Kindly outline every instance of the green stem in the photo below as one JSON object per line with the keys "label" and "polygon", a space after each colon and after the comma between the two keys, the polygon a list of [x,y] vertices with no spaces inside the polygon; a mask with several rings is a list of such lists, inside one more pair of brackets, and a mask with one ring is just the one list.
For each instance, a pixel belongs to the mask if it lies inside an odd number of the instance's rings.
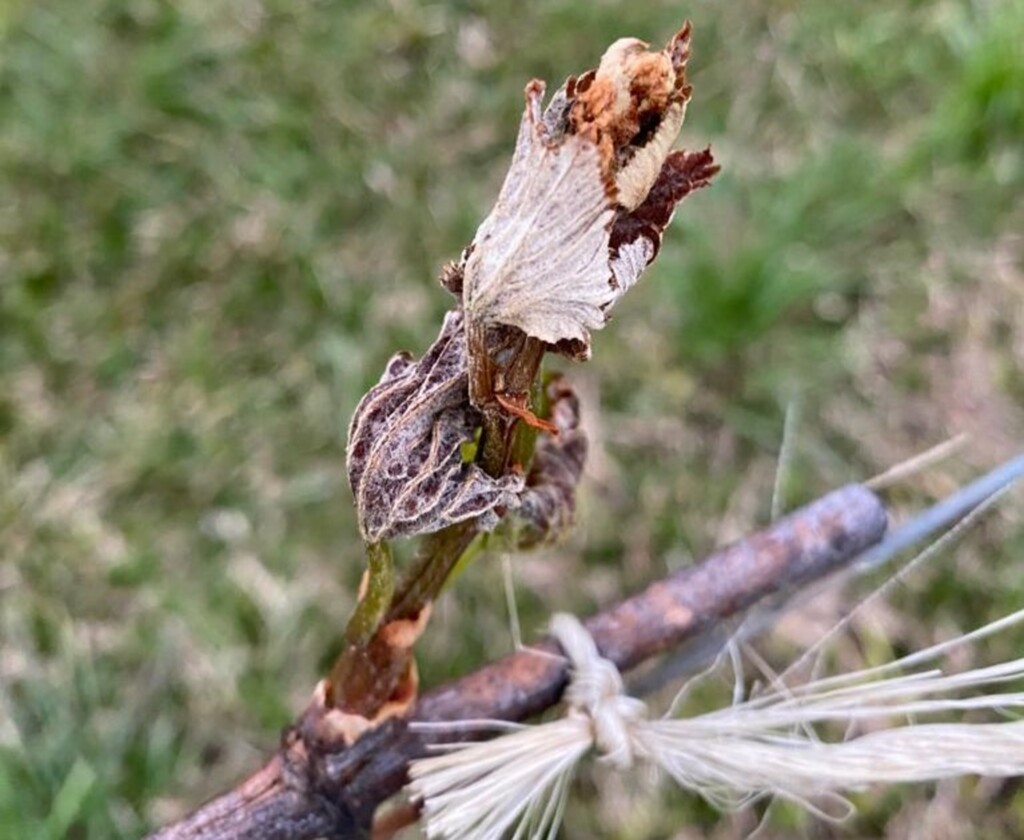
{"label": "green stem", "polygon": [[393,559],[389,545],[384,541],[366,544],[368,571],[365,594],[358,603],[348,623],[345,634],[346,645],[365,645],[374,635],[385,616],[393,596],[395,585],[395,577]]}
{"label": "green stem", "polygon": [[388,615],[390,619],[415,617],[425,605],[436,599],[451,572],[470,548],[479,535],[474,522],[458,523],[425,537],[410,566],[402,578]]}
{"label": "green stem", "polygon": [[385,542],[366,543],[368,566],[365,590],[350,618],[345,630],[343,650],[336,660],[328,677],[327,705],[359,713],[369,713],[374,705],[380,702],[375,692],[379,669],[372,653],[373,640],[386,615],[394,593],[395,579],[393,560],[389,545]]}

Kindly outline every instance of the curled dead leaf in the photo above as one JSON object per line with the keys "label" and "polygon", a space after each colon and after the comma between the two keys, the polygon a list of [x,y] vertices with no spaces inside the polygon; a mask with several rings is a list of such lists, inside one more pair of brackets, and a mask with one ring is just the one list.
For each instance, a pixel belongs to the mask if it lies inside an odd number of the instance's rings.
{"label": "curled dead leaf", "polygon": [[450,312],[446,317],[439,337],[418,362],[405,353],[391,359],[379,383],[364,396],[355,410],[348,434],[347,470],[364,539],[369,542],[432,532],[464,519],[481,518],[481,528],[492,527],[498,521],[493,508],[515,504],[524,479],[520,475],[511,475],[496,479],[462,457],[462,446],[472,440],[480,419],[469,403],[466,347],[460,312]]}
{"label": "curled dead leaf", "polygon": [[[677,201],[701,184],[694,180],[686,191],[664,189],[667,182],[677,183],[681,162],[671,150],[681,128],[691,92],[685,73],[690,51],[690,24],[686,24],[661,51],[651,52],[644,42],[629,37],[611,44],[597,68],[567,80],[542,110],[543,83],[536,80],[526,87],[526,104],[513,158],[494,209],[481,226],[460,264],[447,267],[442,281],[449,289],[461,291],[471,352],[476,353],[487,343],[478,337],[490,325],[514,326],[533,338],[583,359],[589,354],[589,331],[604,326],[607,312],[656,256],[661,236]],[[659,185],[657,207],[672,203],[661,226],[652,225],[626,238],[618,222],[643,209],[643,219],[650,215],[649,199]],[[491,395],[471,394],[478,408]]]}

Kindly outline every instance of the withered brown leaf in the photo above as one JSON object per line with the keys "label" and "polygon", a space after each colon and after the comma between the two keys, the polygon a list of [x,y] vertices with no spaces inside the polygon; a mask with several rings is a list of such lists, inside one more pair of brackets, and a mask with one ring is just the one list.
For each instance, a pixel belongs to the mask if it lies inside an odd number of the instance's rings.
{"label": "withered brown leaf", "polygon": [[479,420],[468,399],[467,357],[461,312],[448,312],[438,338],[418,362],[407,354],[396,355],[388,364],[379,383],[366,394],[357,406],[348,432],[347,468],[363,536],[369,542],[436,531],[452,523],[480,516],[482,529],[497,523],[494,507],[514,505],[525,480],[515,473],[495,480],[477,466],[463,461],[461,445],[472,440]]}
{"label": "withered brown leaf", "polygon": [[614,213],[614,189],[602,175],[598,144],[585,136],[567,136],[555,143],[549,138],[541,113],[544,84],[535,80],[526,89],[526,104],[513,159],[494,208],[478,230],[464,268],[463,305],[468,318],[484,324],[502,324],[517,327],[529,335],[551,344],[563,339],[585,340],[589,331],[604,324],[603,310],[615,296],[608,284],[607,248],[609,232]]}
{"label": "withered brown leaf", "polygon": [[657,256],[664,232],[670,223],[678,204],[693,191],[707,186],[720,167],[715,164],[710,148],[697,152],[675,151],[668,156],[643,202],[631,211],[621,210],[616,216],[610,237],[609,248],[613,281],[620,296],[631,288],[645,269]]}
{"label": "withered brown leaf", "polygon": [[[677,167],[670,150],[680,130],[691,91],[684,73],[689,55],[690,27],[687,23],[661,51],[652,52],[638,39],[621,39],[607,49],[598,67],[566,82],[542,112],[543,83],[536,80],[526,87],[526,104],[514,155],[495,207],[479,229],[461,264],[446,271],[445,286],[461,289],[468,331],[479,336],[481,327],[500,324],[518,328],[531,337],[583,357],[589,354],[589,331],[604,325],[607,311],[635,281],[657,253],[663,224],[656,235],[615,236],[617,220],[641,210],[665,173],[672,175]],[[656,203],[665,204],[663,188]]]}

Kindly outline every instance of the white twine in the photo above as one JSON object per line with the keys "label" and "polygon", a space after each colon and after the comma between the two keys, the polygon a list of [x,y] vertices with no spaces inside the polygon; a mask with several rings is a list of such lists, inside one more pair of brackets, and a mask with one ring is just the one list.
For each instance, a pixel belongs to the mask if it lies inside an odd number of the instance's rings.
{"label": "white twine", "polygon": [[[769,795],[789,800],[828,820],[841,820],[853,812],[843,793],[880,783],[919,782],[972,774],[995,776],[1024,775],[1024,721],[988,723],[918,722],[921,718],[971,710],[1002,711],[1024,707],[1024,690],[962,696],[964,692],[1024,679],[1024,658],[948,676],[936,668],[892,675],[894,671],[933,662],[954,647],[1024,622],[1024,609],[968,634],[882,666],[797,686],[774,683],[768,692],[725,708],[688,718],[648,719],[646,704],[623,693],[623,681],[614,664],[600,656],[591,637],[575,617],[563,613],[553,617],[550,630],[571,662],[571,680],[565,696],[568,711],[562,719],[523,728],[490,741],[442,745],[443,754],[415,761],[410,768],[412,798],[422,801],[425,831],[430,838],[555,838],[572,778],[581,759],[594,747],[615,768],[626,771],[639,759],[659,767],[680,786],[721,809],[737,809]],[[838,742],[825,740],[815,727],[836,722],[854,730],[863,721],[872,721],[872,730]],[[893,719],[913,716],[914,722],[892,725]]]}
{"label": "white twine", "polygon": [[601,657],[592,638],[576,617],[561,613],[553,616],[550,627],[551,632],[566,654],[572,666],[570,685],[564,693],[570,716],[583,716],[590,721],[592,741],[607,762],[621,770],[628,770],[633,764],[636,739],[632,729],[647,716],[647,708],[644,703],[623,693],[624,685],[620,674],[613,663]]}

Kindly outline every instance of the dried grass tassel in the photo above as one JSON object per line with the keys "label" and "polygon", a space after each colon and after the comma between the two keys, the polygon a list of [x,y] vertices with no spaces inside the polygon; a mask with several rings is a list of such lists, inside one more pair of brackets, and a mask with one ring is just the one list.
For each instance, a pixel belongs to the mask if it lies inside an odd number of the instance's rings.
{"label": "dried grass tassel", "polygon": [[[853,807],[841,794],[877,783],[917,782],[971,774],[998,776],[1024,775],[1024,721],[990,723],[918,722],[921,718],[969,710],[1004,710],[1024,706],[1024,691],[963,694],[1024,679],[1024,658],[948,676],[936,668],[893,674],[935,660],[952,648],[1024,622],[1024,609],[969,634],[882,666],[793,687],[774,685],[768,692],[717,711],[686,718],[648,719],[645,704],[622,693],[622,679],[614,665],[600,656],[581,622],[564,613],[553,617],[551,630],[572,664],[571,681],[565,698],[569,711],[559,720],[522,728],[488,742],[444,745],[445,754],[412,763],[410,794],[423,802],[423,820],[429,838],[555,837],[569,787],[576,765],[593,746],[615,767],[626,770],[639,758],[666,771],[679,785],[723,809],[734,809],[766,796],[780,796],[832,821],[850,815]],[[849,729],[870,719],[874,731],[838,741],[825,741],[814,727],[835,723]],[[889,720],[913,716],[914,723],[887,726]]]}

